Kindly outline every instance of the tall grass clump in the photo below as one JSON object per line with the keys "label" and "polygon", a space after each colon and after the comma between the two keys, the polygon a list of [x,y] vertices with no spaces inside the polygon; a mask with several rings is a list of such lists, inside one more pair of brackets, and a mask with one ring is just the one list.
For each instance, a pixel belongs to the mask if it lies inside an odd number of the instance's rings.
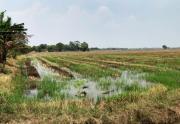
{"label": "tall grass clump", "polygon": [[13,91],[12,89],[11,93],[5,94],[7,93],[1,94],[0,95],[0,114],[1,112],[5,113],[10,114],[17,112],[17,109],[18,105],[25,101],[24,92],[25,87],[27,80],[27,78],[23,76],[19,75],[17,75],[13,77],[12,82],[14,86]]}
{"label": "tall grass clump", "polygon": [[62,93],[60,91],[64,89],[65,87],[66,89],[66,82],[65,80],[60,82],[56,80],[53,80],[53,79],[49,77],[45,77],[40,83],[39,87],[38,88],[38,98],[43,99],[41,98],[56,99],[64,99],[64,94],[60,94]]}
{"label": "tall grass clump", "polygon": [[148,80],[155,83],[159,83],[164,84],[164,85],[169,87],[170,88],[180,88],[180,71],[158,71],[160,72],[149,73],[146,78]]}
{"label": "tall grass clump", "polygon": [[9,102],[13,102],[17,103],[18,102],[19,103],[24,100],[24,91],[28,80],[27,77],[20,75],[16,75],[13,79],[13,83],[15,87],[14,88],[11,95],[8,97]]}

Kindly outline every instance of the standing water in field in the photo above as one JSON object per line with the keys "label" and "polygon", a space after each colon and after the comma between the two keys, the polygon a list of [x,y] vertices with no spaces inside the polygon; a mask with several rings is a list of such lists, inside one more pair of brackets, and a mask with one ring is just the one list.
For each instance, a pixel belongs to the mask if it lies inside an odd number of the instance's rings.
{"label": "standing water in field", "polygon": [[146,75],[144,74],[140,74],[132,72],[126,71],[124,71],[120,77],[115,79],[110,77],[100,78],[100,79],[96,81],[92,81],[85,79],[81,79],[71,80],[65,90],[62,90],[61,93],[65,94],[66,98],[80,98],[82,97],[87,98],[94,102],[95,104],[97,101],[97,100],[103,97],[107,97],[120,94],[124,92],[128,92],[133,90],[144,89],[150,86],[150,85],[151,84],[142,78]]}
{"label": "standing water in field", "polygon": [[33,60],[32,62],[31,60],[31,65],[35,67],[39,74],[41,79],[45,78],[46,77],[51,77],[52,78],[57,77],[60,75],[52,69],[50,68],[48,68],[37,60]]}
{"label": "standing water in field", "polygon": [[120,79],[123,83],[129,85],[129,86],[133,84],[136,84],[142,87],[144,87],[144,88],[149,86],[151,84],[149,83],[144,79],[143,78],[145,77],[145,73],[137,73],[128,71],[124,71],[121,76]]}
{"label": "standing water in field", "polygon": [[29,98],[32,98],[37,97],[38,93],[37,87],[36,89],[30,89],[26,91],[25,96]]}
{"label": "standing water in field", "polygon": [[60,97],[62,95],[63,95],[65,99],[72,99],[87,98],[94,102],[95,104],[97,101],[97,100],[103,97],[107,97],[120,94],[124,92],[128,92],[134,90],[142,89],[146,88],[150,86],[150,83],[145,81],[144,78],[145,74],[141,73],[137,73],[129,71],[124,71],[122,72],[120,77],[116,78],[108,77],[101,78],[95,81],[87,80],[89,79],[77,78],[69,80],[65,80],[64,86],[63,87],[61,82],[64,81],[57,78],[53,78],[60,76],[59,73],[56,72],[52,69],[47,67],[41,63],[37,60],[33,60],[32,63],[32,64],[37,70],[42,80],[43,79],[47,76],[50,80],[49,84],[50,82],[51,84],[51,79],[54,84],[53,80],[55,80],[57,87],[60,87],[52,91],[53,92],[59,92]]}

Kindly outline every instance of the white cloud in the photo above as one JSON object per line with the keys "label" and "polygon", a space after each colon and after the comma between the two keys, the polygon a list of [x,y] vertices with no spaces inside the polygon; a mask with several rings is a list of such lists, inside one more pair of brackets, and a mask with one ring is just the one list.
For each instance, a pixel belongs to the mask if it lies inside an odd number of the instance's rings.
{"label": "white cloud", "polygon": [[133,22],[136,21],[137,21],[137,17],[134,15],[130,15],[128,18],[128,20]]}
{"label": "white cloud", "polygon": [[0,0],[0,11],[4,11],[5,9],[4,10],[4,5],[6,1],[7,0]]}
{"label": "white cloud", "polygon": [[110,9],[106,6],[100,6],[97,11],[97,14],[101,16],[110,16],[111,14],[111,13]]}
{"label": "white cloud", "polygon": [[0,2],[1,4],[5,2],[7,0],[0,0]]}
{"label": "white cloud", "polygon": [[171,2],[173,0],[157,0],[154,2],[156,7],[159,8],[164,8],[168,6]]}
{"label": "white cloud", "polygon": [[[44,34],[44,36],[49,36],[47,40],[51,41],[55,41],[58,42],[61,38],[61,41],[78,40],[95,40],[96,35],[101,32],[102,34],[101,29],[103,28],[108,16],[107,16],[105,21],[105,12],[108,12],[109,15],[109,9],[106,8],[108,7],[100,7],[93,13],[88,12],[78,6],[73,5],[72,7],[72,5],[66,8],[68,9],[63,13],[56,12],[56,13],[51,14],[47,20],[42,23],[41,22],[41,26],[39,25],[36,26],[40,26],[42,31]],[[47,23],[48,23],[52,24],[51,28]],[[103,15],[102,15],[99,13],[100,11],[103,12]],[[47,31],[50,31],[53,30],[53,33]],[[43,38],[42,33],[40,33]],[[48,28],[46,27],[47,25],[48,27]]]}
{"label": "white cloud", "polygon": [[28,20],[32,21],[33,19],[34,18],[46,12],[48,9],[47,7],[43,6],[43,4],[39,2],[36,2],[34,3],[28,8],[24,10],[20,10],[7,12],[9,13],[7,14],[13,17],[14,17],[15,20],[19,21]]}

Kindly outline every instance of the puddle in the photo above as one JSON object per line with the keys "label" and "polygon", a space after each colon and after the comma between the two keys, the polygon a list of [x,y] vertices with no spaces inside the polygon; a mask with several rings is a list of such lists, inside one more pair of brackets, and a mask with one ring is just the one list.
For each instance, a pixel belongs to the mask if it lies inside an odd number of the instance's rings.
{"label": "puddle", "polygon": [[90,81],[83,79],[84,83],[83,85],[77,87],[75,83],[77,83],[77,81],[82,81],[82,79],[76,79],[78,80],[73,80],[70,82],[69,83],[66,89],[61,90],[60,93],[65,95],[66,99],[72,98],[74,99],[83,98],[87,98],[92,101],[95,102],[97,102],[97,99],[101,97],[101,93],[100,88],[99,90],[95,82]]}
{"label": "puddle", "polygon": [[60,67],[56,65],[49,64],[46,60],[41,59],[40,61],[41,63],[42,64],[46,66],[46,68],[49,68],[53,70],[63,76],[71,78],[73,78],[77,75],[74,73],[70,71],[72,70],[68,70],[70,69],[63,67],[65,68]]}
{"label": "puddle", "polygon": [[[45,66],[37,60],[33,60],[35,61],[32,61],[32,66],[34,66],[38,72],[42,80],[46,77],[47,77],[51,80],[57,80],[54,83],[56,82],[59,86],[59,90],[52,92],[57,92],[65,97],[65,99],[77,99],[86,98],[90,100],[95,103],[100,99],[104,97],[107,97],[123,93],[124,92],[137,88],[147,88],[152,85],[144,79],[145,74],[143,73],[137,73],[129,71],[124,71],[122,72],[120,77],[116,78],[108,77],[101,78],[97,81],[93,81],[86,79],[81,78],[82,76],[76,73],[71,73],[73,72],[71,70],[67,69],[66,70],[74,75],[75,79],[67,80],[65,82],[65,87],[62,88],[62,83],[60,78],[54,78],[60,76],[56,71]],[[26,92],[26,96],[29,97],[35,97],[39,94],[37,89],[32,89],[34,90],[28,90],[28,92]],[[51,98],[47,93],[44,97],[46,100],[51,99]],[[52,81],[48,82],[51,83],[51,82]]]}
{"label": "puddle", "polygon": [[[68,83],[68,87],[66,89],[62,90],[61,89],[61,94],[65,94],[66,98],[83,98],[81,97],[87,98],[96,103],[98,99],[100,99],[104,97],[107,97],[123,93],[124,92],[129,88],[129,89],[134,86],[141,88],[147,88],[152,85],[151,84],[143,79],[143,76],[144,78],[145,74],[136,74],[132,72],[124,71],[121,76],[121,77],[114,79],[110,77],[104,78],[102,78],[97,81],[96,82],[85,79],[81,79],[71,80],[72,81]],[[78,83],[78,87],[77,85]],[[82,83],[79,83],[80,82]]]}
{"label": "puddle", "polygon": [[43,79],[47,77],[50,77],[52,79],[56,78],[61,75],[58,74],[60,73],[58,73],[54,70],[50,68],[48,68],[46,67],[37,60],[33,60],[32,62],[31,60],[31,64],[34,68],[35,66],[35,68],[40,76],[41,79]]}
{"label": "puddle", "polygon": [[37,97],[38,93],[38,89],[29,89],[31,90],[26,90],[25,95],[26,97],[31,98]]}
{"label": "puddle", "polygon": [[145,88],[151,85],[151,83],[146,81],[144,78],[146,75],[145,73],[137,73],[129,71],[124,71],[121,75],[120,80],[123,82],[128,85],[136,84],[140,86]]}

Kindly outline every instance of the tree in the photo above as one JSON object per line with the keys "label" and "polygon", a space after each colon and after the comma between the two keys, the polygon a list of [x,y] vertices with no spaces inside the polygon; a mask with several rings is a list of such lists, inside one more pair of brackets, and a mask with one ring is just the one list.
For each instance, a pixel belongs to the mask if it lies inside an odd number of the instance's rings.
{"label": "tree", "polygon": [[74,41],[75,47],[76,45],[76,50],[79,51],[81,46],[81,43],[78,41]]}
{"label": "tree", "polygon": [[33,50],[31,51],[35,51],[38,52],[38,47],[37,46],[33,46],[31,49]]}
{"label": "tree", "polygon": [[56,44],[56,47],[57,51],[62,51],[64,47],[64,44],[59,42],[59,43]]}
{"label": "tree", "polygon": [[54,45],[49,45],[48,48],[48,52],[55,52],[56,50],[56,46]]}
{"label": "tree", "polygon": [[48,45],[46,44],[40,44],[38,47],[38,51],[41,52],[46,51],[48,47]]}
{"label": "tree", "polygon": [[6,63],[7,57],[9,52],[13,50],[17,50],[19,48],[23,47],[24,44],[27,44],[28,40],[28,38],[26,33],[27,29],[24,28],[24,23],[16,24],[15,22],[13,25],[10,17],[7,17],[6,19],[5,14],[5,10],[4,12],[0,12],[0,62],[3,63],[3,70],[4,68]]}
{"label": "tree", "polygon": [[80,46],[81,51],[88,51],[89,49],[88,43],[84,42],[82,43],[81,44],[81,48]]}
{"label": "tree", "polygon": [[162,46],[163,49],[167,49],[168,47],[165,45]]}
{"label": "tree", "polygon": [[11,57],[16,58],[17,55],[26,54],[32,51],[32,48],[29,46],[25,44],[23,45],[22,46],[17,48],[18,49],[15,48],[9,51],[9,53],[8,57]]}
{"label": "tree", "polygon": [[88,45],[88,43],[84,42],[82,43],[78,41],[70,41],[69,44],[65,44],[61,43],[60,42],[55,45],[40,44],[39,46],[33,46],[31,49],[32,52],[33,50],[39,52],[45,51],[48,50],[49,52],[62,51],[81,51],[79,50],[83,51],[87,51],[89,50]]}
{"label": "tree", "polygon": [[70,51],[71,49],[69,45],[65,44],[63,50],[66,51]]}
{"label": "tree", "polygon": [[80,49],[80,44],[82,44],[78,41],[73,41],[75,42],[70,41],[69,44],[69,46],[70,50],[75,51],[79,51]]}

